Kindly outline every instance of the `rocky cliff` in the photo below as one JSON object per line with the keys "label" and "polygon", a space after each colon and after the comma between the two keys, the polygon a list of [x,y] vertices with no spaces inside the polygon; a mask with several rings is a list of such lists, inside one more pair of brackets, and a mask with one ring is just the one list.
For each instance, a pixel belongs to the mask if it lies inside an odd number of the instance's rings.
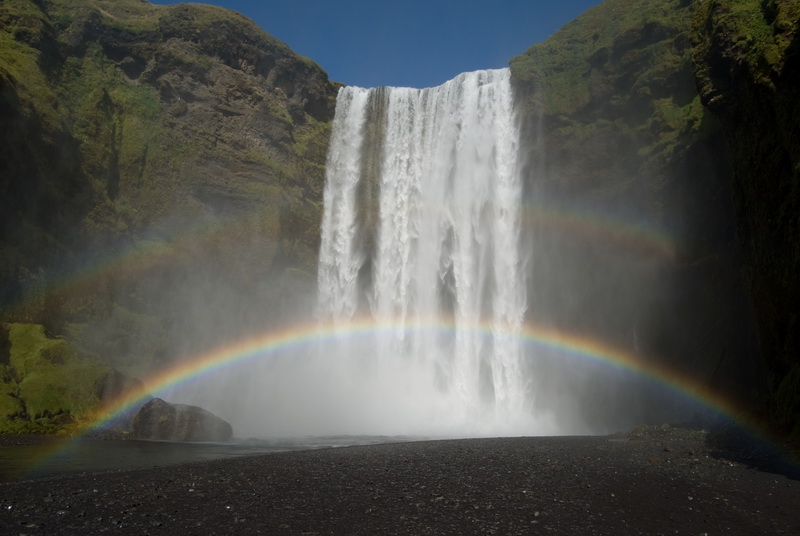
{"label": "rocky cliff", "polygon": [[0,290],[0,320],[43,324],[53,333],[67,337],[82,354],[140,376],[183,355],[264,326],[290,320],[296,309],[306,310],[314,288],[327,144],[338,86],[330,82],[323,70],[236,13],[206,5],[155,6],[140,0],[16,0],[0,3]]}
{"label": "rocky cliff", "polygon": [[695,64],[699,93],[704,104],[721,122],[733,168],[732,179],[738,237],[742,247],[744,272],[756,315],[761,352],[768,370],[771,393],[769,406],[772,418],[796,439],[800,437],[800,0],[774,0],[739,2],[719,0],[702,4],[695,16],[696,45]]}
{"label": "rocky cliff", "polygon": [[591,218],[596,232],[590,235],[537,218],[539,259],[534,258],[533,316],[555,310],[559,321],[654,357],[741,403],[743,408],[784,427],[800,421],[797,362],[797,212],[797,44],[797,2],[764,2],[608,0],[578,17],[549,39],[510,61],[526,120],[530,165],[527,174],[529,202],[541,207],[555,206],[572,220]]}
{"label": "rocky cliff", "polygon": [[169,340],[215,332],[207,341],[289,316],[314,282],[325,156],[337,87],[315,63],[299,56],[239,14],[204,5],[155,6],[142,1],[17,1],[0,5],[0,103],[1,131],[0,184],[2,211],[0,297],[6,318],[44,323],[55,332],[69,334],[80,346],[117,364],[151,362],[171,350]]}

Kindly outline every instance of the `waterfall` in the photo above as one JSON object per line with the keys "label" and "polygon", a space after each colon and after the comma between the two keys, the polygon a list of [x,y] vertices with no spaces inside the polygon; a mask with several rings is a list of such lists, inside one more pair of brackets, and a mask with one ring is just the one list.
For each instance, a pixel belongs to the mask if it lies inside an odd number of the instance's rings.
{"label": "waterfall", "polygon": [[471,433],[493,433],[530,418],[531,407],[519,335],[526,307],[520,236],[521,187],[517,160],[519,139],[508,69],[467,72],[438,87],[425,89],[344,87],[339,92],[327,164],[318,282],[318,317],[339,326],[374,326],[368,337],[346,337],[324,349],[332,380],[350,384],[340,392],[362,396],[370,383],[369,400],[353,401],[352,410],[361,412],[363,404],[375,408],[375,418],[407,422],[409,430],[417,431],[421,422],[434,427],[468,427]]}
{"label": "waterfall", "polygon": [[[179,402],[207,407],[233,424],[239,437],[409,436],[446,437],[607,433],[650,420],[650,416],[682,415],[690,415],[673,395],[647,377],[634,378],[627,369],[649,371],[646,361],[606,343],[603,330],[583,332],[581,318],[571,327],[574,304],[586,304],[615,323],[645,309],[664,292],[656,283],[666,265],[646,257],[627,255],[618,262],[599,261],[604,270],[572,265],[571,259],[605,258],[576,255],[570,248],[601,238],[597,248],[605,247],[605,221],[586,237],[572,235],[573,229],[542,230],[535,218],[522,227],[522,172],[520,139],[508,69],[465,73],[441,86],[429,89],[344,87],[339,92],[327,160],[317,286],[316,319],[236,345],[214,358],[219,363],[235,362],[248,366],[227,367],[182,386]],[[614,265],[631,285],[621,299],[592,304],[593,296],[574,296],[592,288]],[[542,185],[532,184],[525,192],[543,207]],[[526,161],[526,181],[546,178]],[[527,304],[529,287],[537,292],[536,300]],[[637,318],[634,345],[641,344]],[[559,238],[569,240],[564,251]],[[624,288],[618,281],[608,288]]]}

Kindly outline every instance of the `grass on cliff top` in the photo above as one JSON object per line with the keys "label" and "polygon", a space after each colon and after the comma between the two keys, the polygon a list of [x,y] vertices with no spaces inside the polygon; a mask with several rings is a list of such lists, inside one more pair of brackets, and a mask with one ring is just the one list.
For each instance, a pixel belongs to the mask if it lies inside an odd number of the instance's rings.
{"label": "grass on cliff top", "polygon": [[263,46],[281,49],[284,53],[297,56],[300,60],[311,65],[317,65],[308,59],[295,54],[287,45],[268,34],[251,20],[237,12],[216,6],[197,3],[187,3],[167,6],[155,5],[139,0],[51,0],[49,9],[53,19],[62,30],[66,30],[75,20],[88,17],[91,12],[100,16],[103,25],[118,30],[135,34],[177,33],[187,39],[192,38],[199,39],[211,28],[223,26],[232,34],[246,37],[247,41]]}

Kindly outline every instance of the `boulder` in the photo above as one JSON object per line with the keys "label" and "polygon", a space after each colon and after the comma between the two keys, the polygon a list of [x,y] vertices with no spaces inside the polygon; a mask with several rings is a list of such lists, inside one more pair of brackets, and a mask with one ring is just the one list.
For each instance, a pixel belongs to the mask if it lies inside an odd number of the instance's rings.
{"label": "boulder", "polygon": [[199,407],[181,404],[172,404],[158,398],[154,398],[141,407],[133,420],[133,437],[139,439],[183,441],[228,441],[232,435],[231,425],[226,421]]}

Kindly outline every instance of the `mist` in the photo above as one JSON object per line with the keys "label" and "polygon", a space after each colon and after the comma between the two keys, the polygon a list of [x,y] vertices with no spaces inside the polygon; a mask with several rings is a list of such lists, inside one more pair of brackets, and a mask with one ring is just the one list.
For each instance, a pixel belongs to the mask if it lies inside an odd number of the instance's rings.
{"label": "mist", "polygon": [[[349,435],[432,437],[606,434],[649,423],[682,422],[712,416],[715,411],[670,383],[681,374],[697,389],[715,373],[713,359],[696,360],[699,338],[690,354],[675,356],[688,347],[681,317],[664,322],[669,313],[687,307],[679,278],[680,233],[638,207],[635,198],[627,207],[562,195],[548,184],[546,165],[528,160],[536,143],[524,138],[508,86],[508,70],[467,73],[438,88],[426,90],[344,88],[340,93],[329,155],[318,274],[316,284],[277,282],[268,276],[239,287],[236,275],[201,266],[176,288],[162,290],[184,301],[181,334],[199,330],[174,351],[190,361],[211,351],[220,353],[220,369],[188,379],[159,395],[172,401],[202,406],[231,422],[237,438]],[[225,345],[255,334],[265,340],[261,355],[242,359]],[[561,348],[535,335],[545,328],[561,334]],[[232,245],[243,263],[257,262],[253,249]],[[288,329],[297,330],[296,340],[279,348],[271,346]],[[595,340],[601,350],[590,351],[571,340]],[[659,377],[665,363],[675,367],[671,378]]]}

